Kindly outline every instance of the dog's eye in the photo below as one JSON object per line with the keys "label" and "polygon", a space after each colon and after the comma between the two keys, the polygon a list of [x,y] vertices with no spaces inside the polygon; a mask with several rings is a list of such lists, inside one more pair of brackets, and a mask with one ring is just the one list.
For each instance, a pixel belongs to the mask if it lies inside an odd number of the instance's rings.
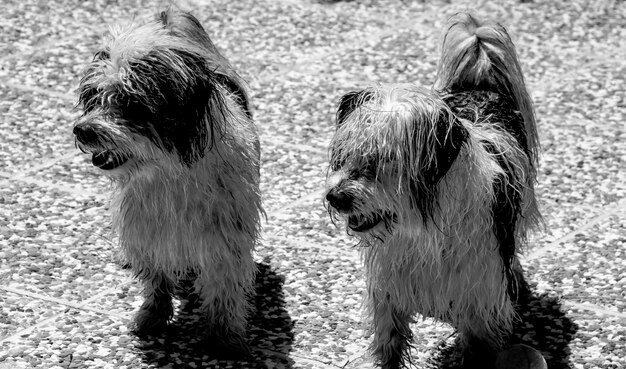
{"label": "dog's eye", "polygon": [[377,169],[376,163],[372,162],[365,162],[357,168],[350,171],[348,175],[348,180],[360,180],[358,179],[373,180],[376,176],[376,167]]}

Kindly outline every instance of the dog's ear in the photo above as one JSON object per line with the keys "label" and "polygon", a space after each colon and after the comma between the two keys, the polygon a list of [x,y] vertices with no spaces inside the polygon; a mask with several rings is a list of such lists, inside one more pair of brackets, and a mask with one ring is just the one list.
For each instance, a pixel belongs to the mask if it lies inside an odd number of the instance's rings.
{"label": "dog's ear", "polygon": [[[465,142],[468,136],[468,131],[452,113],[444,109],[440,115],[439,119],[433,128],[432,132],[434,140],[433,155],[430,155],[429,159],[425,161],[426,165],[423,169],[423,179],[430,185],[436,185],[449,170],[456,159],[462,146]],[[424,152],[423,155],[429,154]]]}
{"label": "dog's ear", "polygon": [[369,89],[365,89],[360,91],[352,91],[347,93],[341,97],[338,107],[336,115],[336,122],[337,126],[341,126],[345,122],[346,118],[352,114],[356,109],[369,101],[374,97],[373,91]]}
{"label": "dog's ear", "polygon": [[183,163],[190,165],[203,156],[206,148],[211,145],[221,132],[226,106],[222,92],[218,87],[218,79],[204,57],[196,52],[182,48],[176,49],[172,48],[153,50],[138,60],[129,62],[129,69],[133,71],[127,75],[126,85],[130,90],[125,95],[134,97],[127,107],[131,114],[139,106],[145,107],[150,114],[145,114],[156,135],[155,139],[168,151],[176,151]]}
{"label": "dog's ear", "polygon": [[186,69],[186,75],[187,83],[181,86],[178,91],[167,91],[175,93],[168,99],[175,102],[168,107],[174,110],[168,116],[173,118],[167,128],[174,145],[182,161],[188,165],[203,157],[207,147],[211,148],[216,140],[220,139],[224,123],[226,119],[227,109],[222,90],[218,87],[219,77],[203,56],[179,49],[178,53]]}
{"label": "dog's ear", "polygon": [[410,178],[409,185],[410,189],[409,202],[413,208],[419,211],[425,224],[432,215],[434,208],[437,204],[438,192],[438,185],[441,179],[447,174],[458,155],[469,134],[467,130],[457,118],[448,110],[444,109],[439,114],[437,120],[433,122],[427,134],[421,131],[424,127],[417,128],[414,137],[417,141],[413,145],[422,145],[420,157],[414,164],[420,166],[414,169],[415,175]]}

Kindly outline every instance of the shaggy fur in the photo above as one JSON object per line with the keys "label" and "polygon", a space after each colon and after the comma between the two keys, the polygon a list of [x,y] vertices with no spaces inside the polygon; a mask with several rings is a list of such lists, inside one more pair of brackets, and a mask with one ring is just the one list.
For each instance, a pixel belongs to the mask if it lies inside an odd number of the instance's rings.
{"label": "shaggy fur", "polygon": [[243,83],[224,57],[220,55],[197,19],[188,14],[170,8],[152,23],[112,29],[110,37],[88,66],[79,86],[79,105],[83,112],[73,129],[79,149],[93,154],[92,160],[116,185],[112,203],[114,228],[118,233],[121,247],[135,275],[142,280],[145,288],[145,301],[135,319],[136,329],[139,333],[150,333],[161,330],[173,316],[172,296],[183,286],[191,284],[209,323],[209,335],[230,347],[243,346],[256,268],[252,254],[259,232],[259,223],[262,212],[259,188],[259,166],[260,148]]}
{"label": "shaggy fur", "polygon": [[336,132],[330,144],[331,155],[326,198],[331,216],[346,219],[348,232],[358,237],[366,269],[368,292],[367,309],[372,322],[373,341],[370,349],[380,367],[390,369],[407,366],[412,335],[409,325],[416,313],[450,323],[458,330],[467,366],[479,360],[481,367],[488,368],[495,353],[505,345],[515,317],[515,303],[526,287],[516,256],[529,231],[539,220],[534,191],[538,144],[532,106],[525,88],[514,48],[504,28],[494,23],[482,24],[468,14],[459,14],[451,20],[446,33],[436,87],[432,90],[408,84],[374,86],[345,95],[339,103]]}

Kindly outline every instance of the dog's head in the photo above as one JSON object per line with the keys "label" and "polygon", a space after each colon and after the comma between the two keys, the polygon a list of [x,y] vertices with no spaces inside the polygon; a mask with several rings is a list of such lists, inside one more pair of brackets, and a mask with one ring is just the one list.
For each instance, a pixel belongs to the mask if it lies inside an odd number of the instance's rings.
{"label": "dog's head", "polygon": [[75,124],[73,130],[79,149],[93,154],[92,163],[112,176],[123,175],[152,166],[184,168],[199,160],[220,136],[224,120],[229,113],[224,96],[227,94],[240,104],[241,110],[248,111],[247,98],[236,74],[217,50],[198,21],[189,14],[168,10],[157,20],[145,24],[113,29],[103,48],[95,54],[79,85],[79,107],[83,113]]}
{"label": "dog's head", "polygon": [[437,190],[440,181],[450,169],[467,137],[467,131],[435,92],[410,85],[385,85],[349,93],[342,97],[338,107],[336,132],[330,144],[330,168],[327,179],[326,201],[332,217],[340,216],[346,219],[349,230],[361,234],[372,233],[379,238],[392,231],[395,224],[419,220],[427,222],[437,202]]}

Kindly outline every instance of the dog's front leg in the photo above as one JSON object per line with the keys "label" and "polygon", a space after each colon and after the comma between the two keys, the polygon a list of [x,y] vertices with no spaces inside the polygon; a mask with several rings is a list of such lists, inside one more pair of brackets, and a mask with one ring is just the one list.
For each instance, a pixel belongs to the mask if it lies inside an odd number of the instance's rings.
{"label": "dog's front leg", "polygon": [[248,354],[249,350],[246,335],[247,319],[252,308],[250,297],[253,291],[254,273],[255,264],[250,254],[244,254],[239,261],[230,260],[229,262],[238,263],[237,267],[225,267],[226,261],[210,272],[202,273],[198,276],[194,284],[195,292],[202,302],[201,309],[206,316],[209,324],[207,337],[210,349],[216,355],[227,358],[238,357]]}
{"label": "dog's front leg", "polygon": [[374,296],[370,299],[373,306],[373,318],[374,340],[371,346],[371,350],[375,358],[377,365],[384,369],[396,369],[405,367],[406,361],[410,359],[409,354],[412,337],[412,332],[409,325],[411,321],[412,313],[404,311],[387,296],[381,299]]}
{"label": "dog's front leg", "polygon": [[163,330],[166,326],[168,321],[172,319],[173,315],[172,295],[174,288],[173,282],[161,272],[156,272],[151,277],[144,279],[144,293],[145,299],[143,304],[135,317],[135,332],[142,334],[146,334],[155,333]]}

